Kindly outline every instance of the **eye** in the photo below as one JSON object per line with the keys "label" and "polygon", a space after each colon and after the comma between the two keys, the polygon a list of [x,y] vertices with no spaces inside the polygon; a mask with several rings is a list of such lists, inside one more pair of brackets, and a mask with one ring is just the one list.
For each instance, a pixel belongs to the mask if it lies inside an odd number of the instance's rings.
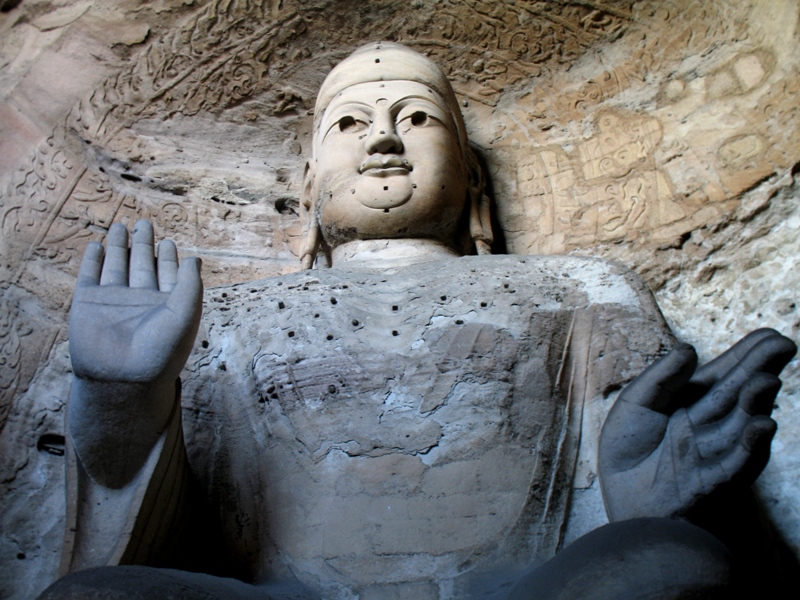
{"label": "eye", "polygon": [[342,132],[353,132],[357,130],[361,124],[361,122],[356,120],[354,117],[348,115],[341,118],[338,122],[339,130]]}
{"label": "eye", "polygon": [[410,117],[411,124],[414,126],[423,126],[427,124],[429,119],[429,115],[423,111],[415,111]]}

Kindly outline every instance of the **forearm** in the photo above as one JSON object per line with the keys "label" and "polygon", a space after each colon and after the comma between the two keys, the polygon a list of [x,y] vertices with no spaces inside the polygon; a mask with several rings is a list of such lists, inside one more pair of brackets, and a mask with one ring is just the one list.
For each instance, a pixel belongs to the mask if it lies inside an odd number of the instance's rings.
{"label": "forearm", "polygon": [[164,430],[173,411],[178,397],[176,391],[177,381],[158,383],[140,383],[95,381],[74,377],[71,389],[68,410],[68,432],[78,458],[88,475],[98,484],[114,489],[124,487],[134,478],[146,461],[160,435]]}
{"label": "forearm", "polygon": [[[67,500],[67,523],[61,568],[62,574],[86,568],[124,564],[145,564],[157,566],[172,554],[186,509],[189,473],[182,432],[179,387],[173,391],[173,408],[153,444],[134,444],[137,451],[149,447],[141,465],[124,484],[114,487],[109,486],[90,475],[70,438],[68,442]],[[106,469],[106,475],[114,471],[113,457],[107,456],[96,464]]]}

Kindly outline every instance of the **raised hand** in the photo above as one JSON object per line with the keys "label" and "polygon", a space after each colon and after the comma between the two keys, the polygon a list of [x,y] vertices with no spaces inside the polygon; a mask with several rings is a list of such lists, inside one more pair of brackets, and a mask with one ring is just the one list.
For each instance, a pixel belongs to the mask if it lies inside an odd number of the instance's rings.
{"label": "raised hand", "polygon": [[797,350],[791,340],[770,329],[762,329],[748,335],[722,355],[698,369],[695,351],[690,345],[680,345],[650,367],[623,390],[607,418],[601,434],[598,466],[607,513],[611,521],[640,517],[666,517],[685,516],[702,499],[730,484],[750,485],[767,463],[776,425],[770,417],[775,397],[781,385],[778,375]]}
{"label": "raised hand", "polygon": [[91,243],[85,253],[80,269],[70,317],[69,346],[75,376],[69,404],[69,425],[75,448],[88,472],[102,483],[115,487],[124,484],[142,464],[159,433],[163,430],[174,407],[176,380],[189,355],[198,329],[202,306],[202,287],[199,258],[184,259],[179,267],[175,245],[167,240],[161,242],[155,259],[152,225],[140,220],[135,226],[129,252],[127,228],[120,224],[113,225],[108,234],[106,251],[100,243]]}

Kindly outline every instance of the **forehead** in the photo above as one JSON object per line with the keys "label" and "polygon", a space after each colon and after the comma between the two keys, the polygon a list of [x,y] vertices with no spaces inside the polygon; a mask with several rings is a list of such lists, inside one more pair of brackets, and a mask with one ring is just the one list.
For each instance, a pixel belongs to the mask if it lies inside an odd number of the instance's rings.
{"label": "forehead", "polygon": [[407,97],[421,98],[434,103],[446,110],[446,104],[439,93],[432,87],[415,81],[403,80],[390,80],[388,81],[381,81],[362,83],[347,87],[341,91],[334,97],[326,110],[326,113],[342,103],[357,102],[373,103],[384,98],[390,102],[399,101]]}

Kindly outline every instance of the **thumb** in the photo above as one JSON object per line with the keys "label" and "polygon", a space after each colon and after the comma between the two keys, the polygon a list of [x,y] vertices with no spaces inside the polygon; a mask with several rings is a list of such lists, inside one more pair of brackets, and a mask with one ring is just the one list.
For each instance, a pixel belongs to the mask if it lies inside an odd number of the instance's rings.
{"label": "thumb", "polygon": [[620,401],[652,410],[664,414],[670,414],[683,404],[679,390],[689,382],[697,366],[697,356],[693,347],[687,344],[679,344],[667,355],[650,366],[627,386],[620,395]]}

